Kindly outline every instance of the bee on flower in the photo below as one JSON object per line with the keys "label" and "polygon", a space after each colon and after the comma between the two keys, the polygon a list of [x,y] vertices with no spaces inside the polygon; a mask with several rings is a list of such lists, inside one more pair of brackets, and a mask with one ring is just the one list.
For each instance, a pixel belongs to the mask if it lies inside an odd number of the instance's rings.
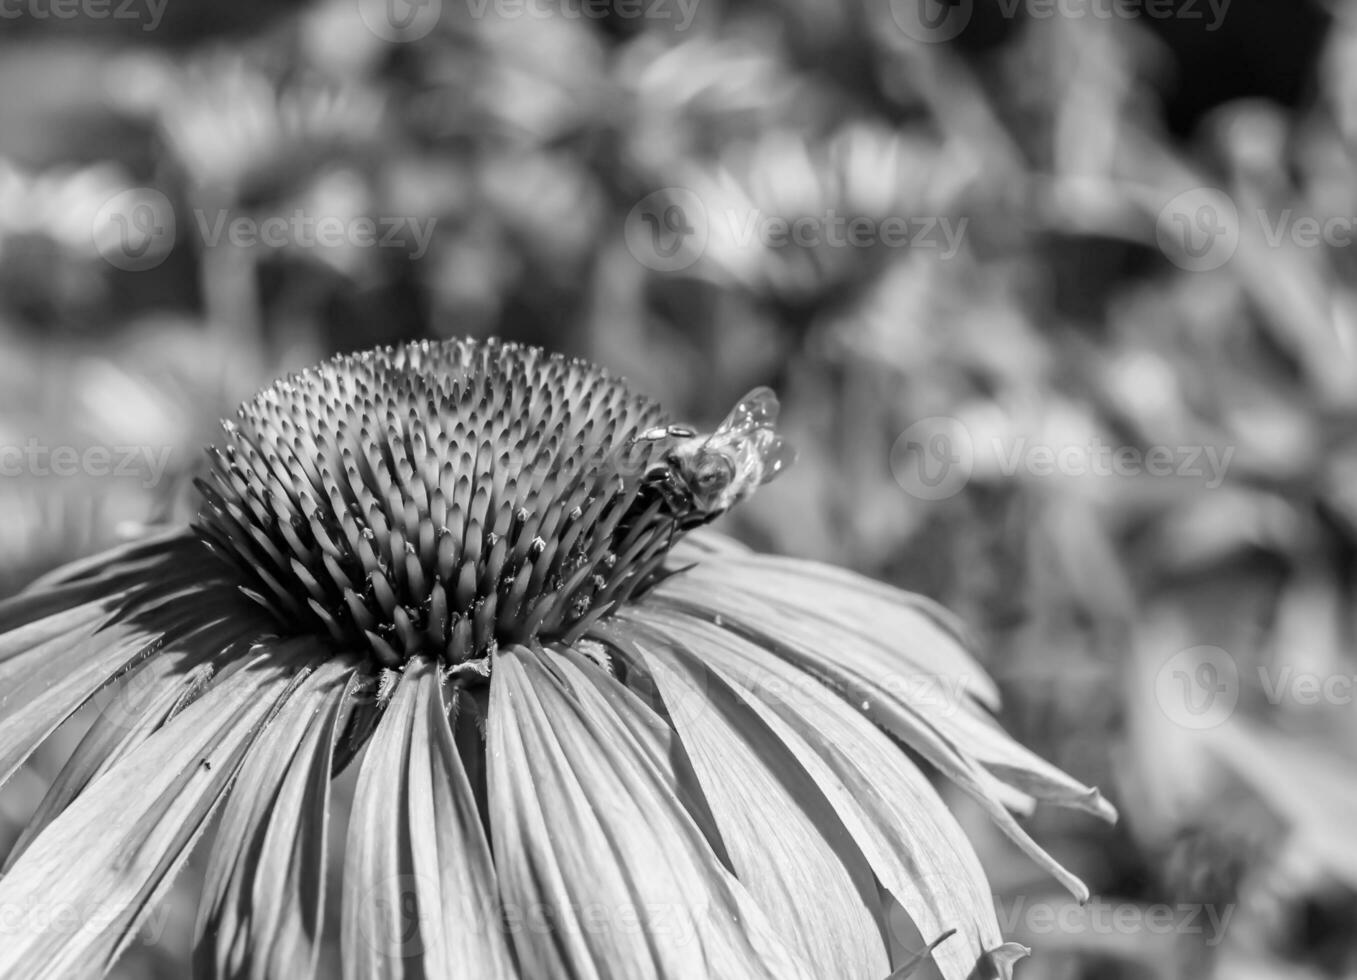
{"label": "bee on flower", "polygon": [[[58,570],[0,606],[0,781],[86,704],[104,705],[13,849],[0,880],[0,907],[98,909],[98,915],[27,920],[0,945],[0,976],[94,978],[106,973],[211,824],[197,929],[196,976],[316,977],[324,929],[332,777],[357,766],[356,796],[347,818],[339,926],[344,977],[883,978],[909,976],[921,961],[891,934],[891,909],[903,908],[947,980],[1011,964],[977,854],[906,746],[971,797],[1022,849],[1081,898],[1088,893],[1023,831],[1012,814],[1043,800],[1112,816],[1102,798],[1014,743],[992,721],[996,689],[962,644],[947,615],[923,599],[824,564],[756,554],[702,526],[786,468],[772,392],[756,390],[709,436],[672,424],[658,405],[594,365],[511,344],[454,339],[340,357],[270,386],[242,407],[210,454],[197,520]],[[958,677],[962,710],[912,703],[890,679],[904,671]]]}

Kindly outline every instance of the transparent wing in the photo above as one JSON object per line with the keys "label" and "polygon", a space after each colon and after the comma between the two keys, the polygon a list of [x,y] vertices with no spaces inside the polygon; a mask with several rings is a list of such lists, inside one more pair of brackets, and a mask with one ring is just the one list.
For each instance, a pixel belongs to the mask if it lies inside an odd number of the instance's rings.
{"label": "transparent wing", "polygon": [[771,430],[775,428],[780,406],[778,399],[773,390],[767,387],[759,387],[746,394],[717,429],[713,436],[748,436],[762,429]]}
{"label": "transparent wing", "polygon": [[739,481],[746,493],[756,485],[769,482],[795,461],[796,451],[774,431],[780,407],[776,394],[769,387],[760,387],[751,391],[742,399],[708,440],[704,447],[707,451],[725,453],[738,462]]}
{"label": "transparent wing", "polygon": [[760,483],[765,485],[794,463],[797,455],[795,448],[779,435],[773,435],[770,440],[759,442],[758,451],[763,462]]}

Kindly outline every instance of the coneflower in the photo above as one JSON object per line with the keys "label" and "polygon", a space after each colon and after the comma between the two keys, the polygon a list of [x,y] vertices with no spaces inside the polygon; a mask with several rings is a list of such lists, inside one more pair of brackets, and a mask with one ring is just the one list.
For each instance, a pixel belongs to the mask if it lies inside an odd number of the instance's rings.
{"label": "coneflower", "polygon": [[[898,904],[928,942],[954,931],[933,953],[947,980],[1008,959],[981,866],[953,817],[903,747],[907,745],[971,795],[1027,852],[1082,897],[1084,888],[1031,841],[1010,814],[1043,799],[1111,815],[1101,798],[1016,745],[990,719],[996,691],[965,650],[950,619],[927,601],[829,566],[755,554],[707,530],[672,469],[677,442],[693,435],[668,423],[660,407],[593,365],[510,344],[454,341],[341,357],[267,388],[226,424],[195,523],[67,567],[0,606],[0,780],[7,779],[52,732],[92,699],[101,709],[15,847],[0,881],[0,909],[12,910],[0,952],[3,977],[99,977],[116,960],[214,815],[219,815],[199,910],[196,976],[315,977],[323,932],[331,778],[352,762],[359,767],[345,850],[340,935],[345,977],[853,978],[880,980],[918,961],[892,934],[890,910]],[[918,697],[920,677],[948,678],[956,703]]]}

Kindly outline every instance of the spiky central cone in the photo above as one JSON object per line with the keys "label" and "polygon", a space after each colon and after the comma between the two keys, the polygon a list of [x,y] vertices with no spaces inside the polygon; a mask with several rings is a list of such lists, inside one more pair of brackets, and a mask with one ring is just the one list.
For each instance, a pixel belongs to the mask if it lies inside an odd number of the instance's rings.
{"label": "spiky central cone", "polygon": [[279,382],[239,409],[237,421],[224,423],[226,443],[210,451],[214,472],[198,485],[203,501],[196,528],[209,545],[239,567],[247,594],[271,610],[288,631],[326,633],[344,649],[367,649],[381,666],[398,667],[416,653],[474,667],[500,643],[567,638],[623,600],[651,575],[672,541],[671,519],[637,492],[663,447],[634,436],[665,421],[659,406],[591,364],[500,342],[451,341],[419,344],[343,357]]}

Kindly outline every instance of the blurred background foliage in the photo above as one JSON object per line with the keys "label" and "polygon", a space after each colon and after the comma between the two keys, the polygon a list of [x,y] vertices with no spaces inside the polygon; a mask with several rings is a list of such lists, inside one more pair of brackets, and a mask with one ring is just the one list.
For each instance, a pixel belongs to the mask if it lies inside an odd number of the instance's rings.
{"label": "blurred background foliage", "polygon": [[[1268,689],[1286,670],[1352,680],[1357,528],[1357,259],[1352,248],[1271,246],[1245,221],[1235,256],[1214,271],[1186,271],[1159,247],[1162,208],[1185,189],[1220,187],[1241,210],[1357,216],[1357,2],[1244,4],[1165,18],[1033,14],[1031,5],[976,4],[966,28],[946,43],[920,43],[900,27],[901,0],[697,0],[685,30],[671,17],[569,16],[579,3],[509,18],[493,3],[450,2],[418,40],[374,29],[368,0],[285,3],[168,0],[153,30],[146,19],[12,15],[0,27],[0,443],[170,448],[166,479],[0,477],[0,594],[174,511],[218,420],[267,380],[336,352],[418,337],[494,334],[588,357],[622,372],[684,419],[711,425],[753,385],[778,389],[800,463],[723,524],[758,547],[842,563],[942,600],[967,618],[1007,698],[1004,723],[1028,744],[1112,797],[1124,814],[1117,828],[1037,812],[1038,837],[1109,902],[1146,911],[1167,902],[1177,928],[1044,925],[1029,910],[1062,900],[980,820],[972,820],[1011,936],[1038,949],[1018,975],[1050,978],[1357,977],[1357,789],[1352,701],[1307,706]],[[960,249],[767,247],[712,231],[702,256],[677,272],[656,271],[628,245],[638,201],[675,186],[697,193],[710,214],[928,216],[967,221]],[[1004,468],[983,446],[1089,444],[1212,448],[1233,454],[1221,485],[1171,477],[1050,476]],[[402,236],[393,247],[212,245],[203,227],[217,213],[258,219],[302,213],[433,222],[428,247]],[[1238,667],[1238,706],[1228,722],[1197,731],[1155,696],[1167,658],[1199,646],[1221,647]],[[960,420],[977,448],[970,478],[942,500],[920,499],[892,466],[892,447],[910,425],[936,416]],[[111,200],[150,188],[164,195],[173,228],[144,268],[122,269],[100,243]],[[153,940],[133,946],[120,975],[183,977],[190,925],[172,896]],[[10,841],[58,764],[48,752],[0,800],[0,844]]]}

